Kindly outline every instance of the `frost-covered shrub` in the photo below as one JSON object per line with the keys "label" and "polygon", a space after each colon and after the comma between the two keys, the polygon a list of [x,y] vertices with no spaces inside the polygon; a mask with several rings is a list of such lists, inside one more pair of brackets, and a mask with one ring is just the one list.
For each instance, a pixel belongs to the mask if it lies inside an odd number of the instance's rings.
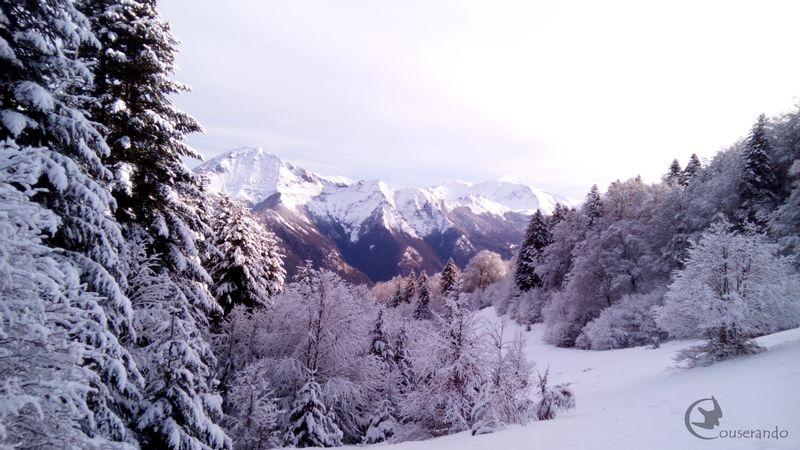
{"label": "frost-covered shrub", "polygon": [[516,311],[513,312],[512,316],[518,323],[526,325],[543,322],[543,308],[549,302],[550,296],[549,292],[541,288],[533,288],[525,292],[520,292],[516,300]]}
{"label": "frost-covered shrub", "polygon": [[477,403],[478,398],[486,383],[486,372],[485,367],[486,350],[484,341],[478,333],[473,313],[468,310],[458,297],[457,287],[446,299],[448,311],[441,320],[437,332],[428,336],[419,345],[424,348],[413,362],[417,376],[422,382],[406,396],[401,413],[408,423],[415,422],[419,427],[418,432],[426,432],[428,436],[435,436],[455,433],[467,430],[474,424],[473,411]]}
{"label": "frost-covered shrub", "polygon": [[390,440],[395,434],[397,425],[397,421],[395,417],[395,409],[390,400],[384,399],[379,403],[379,407],[373,414],[369,421],[369,425],[363,439],[362,443],[367,444],[372,444]]}
{"label": "frost-covered shrub", "polygon": [[575,338],[579,335],[582,323],[573,320],[573,312],[570,307],[569,299],[563,291],[559,291],[554,294],[551,300],[542,310],[543,320],[547,327],[544,336],[545,341],[554,345],[568,347],[572,345]]}
{"label": "frost-covered shrub", "polygon": [[513,277],[507,276],[502,280],[487,287],[486,292],[486,297],[491,298],[492,304],[495,308],[498,315],[502,316],[510,313],[510,311],[516,308],[516,298],[519,292],[514,282]]}
{"label": "frost-covered shrub", "polygon": [[537,394],[539,399],[536,405],[536,416],[538,420],[550,420],[556,417],[558,412],[567,410],[575,407],[575,402],[574,395],[568,384],[559,384],[552,387],[548,387],[549,367],[543,375],[539,372],[538,377]]}
{"label": "frost-covered shrub", "polygon": [[585,326],[576,341],[577,347],[595,350],[603,350],[623,348],[649,344],[657,345],[662,338],[662,331],[658,329],[651,310],[653,306],[658,305],[663,301],[663,291],[654,291],[647,294],[637,294],[624,296],[620,302],[602,311],[600,315]]}
{"label": "frost-covered shrub", "polygon": [[706,344],[688,350],[679,355],[689,366],[706,365],[741,354],[752,353],[759,350],[750,339],[756,336],[800,325],[800,281],[788,259],[778,256],[778,246],[767,241],[764,235],[749,231],[744,233],[734,231],[732,225],[723,219],[714,223],[689,250],[684,269],[675,272],[674,279],[667,292],[664,306],[657,309],[655,318],[658,324],[675,337],[703,337],[707,339]]}
{"label": "frost-covered shrub", "polygon": [[225,401],[227,410],[231,410],[226,421],[230,424],[229,435],[233,438],[235,450],[262,450],[275,447],[280,445],[279,422],[280,415],[285,412],[278,409],[274,393],[267,378],[263,372],[267,369],[264,365],[257,362],[246,367],[237,373],[232,382]]}

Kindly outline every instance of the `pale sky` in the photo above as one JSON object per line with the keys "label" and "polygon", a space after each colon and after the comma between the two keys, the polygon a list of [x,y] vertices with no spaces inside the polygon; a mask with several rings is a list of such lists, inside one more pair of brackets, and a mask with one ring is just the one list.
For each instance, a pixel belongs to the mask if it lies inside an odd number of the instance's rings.
{"label": "pale sky", "polygon": [[657,181],[674,157],[685,163],[692,152],[706,158],[746,135],[760,112],[772,115],[791,110],[800,100],[800,38],[797,33],[800,1],[645,1],[576,1],[362,0],[320,1],[296,0],[161,0],[160,9],[181,41],[178,79],[192,86],[193,92],[178,97],[177,104],[200,120],[207,132],[188,139],[207,158],[239,146],[260,146],[289,161],[326,175],[342,175],[355,179],[381,179],[395,185],[427,186],[450,180],[480,181],[512,177],[555,193],[581,198],[595,182],[604,190],[610,181],[641,175],[648,181]]}

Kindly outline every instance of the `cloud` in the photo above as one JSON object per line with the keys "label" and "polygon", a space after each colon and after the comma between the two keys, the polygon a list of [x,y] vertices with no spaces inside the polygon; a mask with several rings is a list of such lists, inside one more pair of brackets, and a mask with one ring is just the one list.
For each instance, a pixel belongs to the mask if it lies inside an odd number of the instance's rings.
{"label": "cloud", "polygon": [[706,157],[746,134],[759,112],[773,114],[790,107],[799,90],[800,62],[795,56],[795,19],[800,11],[797,2],[672,2],[661,5],[630,1],[407,1],[401,2],[347,1],[211,1],[165,0],[160,6],[182,43],[178,78],[193,86],[194,92],[180,97],[177,104],[200,119],[209,133],[191,137],[190,142],[209,157],[240,145],[259,145],[311,169],[356,178],[381,178],[396,184],[427,185],[450,179],[482,180],[510,175],[550,191],[581,197],[591,184],[640,175],[655,182],[675,156],[684,161],[693,152]]}

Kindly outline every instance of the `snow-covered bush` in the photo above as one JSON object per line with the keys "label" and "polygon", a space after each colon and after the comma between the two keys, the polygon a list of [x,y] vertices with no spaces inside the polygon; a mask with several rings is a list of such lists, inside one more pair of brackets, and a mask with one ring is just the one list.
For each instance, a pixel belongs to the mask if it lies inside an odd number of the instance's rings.
{"label": "snow-covered bush", "polygon": [[362,442],[365,444],[372,444],[389,440],[395,435],[396,431],[397,423],[395,408],[389,399],[381,400],[377,409],[370,418],[369,423]]}
{"label": "snow-covered bush", "polygon": [[414,423],[430,435],[437,436],[468,430],[474,423],[473,411],[486,380],[484,359],[486,355],[484,341],[480,339],[473,314],[460,302],[456,288],[447,298],[448,313],[444,317],[436,333],[430,335],[421,343],[424,347],[413,362],[417,377],[421,381],[417,388],[407,394],[401,412],[403,417],[408,421]]}
{"label": "snow-covered bush", "polygon": [[279,430],[279,415],[284,412],[278,409],[273,389],[264,373],[268,368],[257,362],[239,371],[230,384],[225,401],[225,409],[229,411],[227,421],[230,425],[228,431],[234,442],[234,450],[263,450],[281,445]]}
{"label": "snow-covered bush", "polygon": [[537,374],[538,378],[537,391],[538,401],[535,408],[537,420],[550,420],[556,417],[558,412],[567,410],[575,407],[575,402],[574,395],[568,384],[559,384],[551,387],[548,385],[549,367],[542,376],[542,373]]}
{"label": "snow-covered bush", "polygon": [[508,328],[506,319],[502,318],[495,321],[489,321],[484,324],[484,338],[488,344],[486,360],[488,365],[488,383],[484,389],[485,395],[481,400],[484,410],[492,407],[492,414],[483,414],[483,420],[491,419],[503,424],[524,424],[533,418],[532,390],[533,386],[532,379],[533,365],[526,357],[526,339],[520,332],[511,339],[506,335]]}
{"label": "snow-covered bush", "polygon": [[520,292],[515,300],[515,310],[510,311],[511,316],[520,324],[528,325],[543,321],[543,310],[550,300],[550,293],[542,288],[533,288],[525,292]]}
{"label": "snow-covered bush", "polygon": [[656,326],[651,307],[659,305],[663,302],[663,291],[654,291],[647,294],[636,294],[624,296],[620,302],[602,311],[599,316],[588,323],[582,330],[576,341],[577,347],[595,350],[603,350],[623,348],[649,344],[658,345],[664,336],[662,331]]}
{"label": "snow-covered bush", "polygon": [[546,326],[546,330],[544,336],[545,341],[553,345],[567,347],[572,345],[575,339],[579,334],[583,324],[581,321],[576,321],[570,303],[568,295],[561,291],[557,291],[553,295],[549,303],[543,308],[542,312],[543,320]]}
{"label": "snow-covered bush", "polygon": [[759,350],[752,341],[752,337],[800,325],[800,280],[787,259],[778,255],[779,247],[767,241],[765,236],[752,231],[736,232],[730,223],[723,219],[714,223],[689,250],[684,269],[677,270],[667,292],[664,306],[657,308],[656,321],[665,330],[675,337],[702,337],[708,340],[705,344],[682,353],[679,357],[690,366],[710,364],[718,360]]}

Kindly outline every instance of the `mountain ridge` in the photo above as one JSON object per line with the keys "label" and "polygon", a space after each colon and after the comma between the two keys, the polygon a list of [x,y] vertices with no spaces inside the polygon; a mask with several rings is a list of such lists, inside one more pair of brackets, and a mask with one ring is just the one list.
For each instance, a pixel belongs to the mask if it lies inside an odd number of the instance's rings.
{"label": "mountain ridge", "polygon": [[[552,194],[519,182],[495,181],[472,183],[453,181],[425,188],[405,187],[396,188],[380,180],[355,180],[321,175],[286,161],[260,147],[240,147],[213,158],[194,169],[208,178],[208,190],[213,194],[225,193],[248,204],[282,241],[287,258],[287,268],[292,273],[293,265],[310,258],[318,265],[337,271],[353,282],[380,281],[413,270],[437,271],[450,256],[462,267],[478,250],[489,249],[510,259],[514,247],[521,239],[529,215],[540,207],[547,214],[559,203],[572,206],[573,200]],[[316,253],[302,243],[314,240]]]}

